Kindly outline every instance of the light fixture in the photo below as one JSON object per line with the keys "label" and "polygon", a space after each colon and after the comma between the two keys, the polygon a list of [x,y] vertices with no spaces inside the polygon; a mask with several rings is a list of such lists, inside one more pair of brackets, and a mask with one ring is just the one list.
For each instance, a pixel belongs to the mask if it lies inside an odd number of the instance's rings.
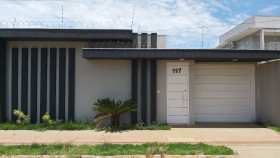
{"label": "light fixture", "polygon": [[239,60],[237,59],[232,59],[233,62],[237,62]]}

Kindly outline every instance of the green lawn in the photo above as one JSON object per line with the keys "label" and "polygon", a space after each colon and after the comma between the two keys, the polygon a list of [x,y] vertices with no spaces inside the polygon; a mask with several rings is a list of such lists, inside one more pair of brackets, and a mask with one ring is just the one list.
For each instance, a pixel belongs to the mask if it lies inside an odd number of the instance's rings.
{"label": "green lawn", "polygon": [[20,125],[13,123],[0,123],[0,130],[36,130],[40,131],[49,130],[99,130],[112,131],[131,130],[169,130],[172,128],[169,126],[171,125],[154,123],[150,125],[141,125],[139,124],[126,126],[118,128],[106,127],[100,128],[96,128],[95,124],[91,123],[78,123],[72,122],[68,123],[62,123],[51,125],[46,126],[44,123],[36,124]]}
{"label": "green lawn", "polygon": [[140,145],[124,144],[123,145],[117,144],[110,144],[106,144],[94,145],[95,146],[87,145],[83,145],[77,146],[70,144],[41,145],[40,144],[24,145],[10,146],[6,146],[0,145],[0,155],[98,155],[102,156],[109,155],[113,156],[114,155],[152,155],[156,154],[177,155],[194,155],[198,154],[211,155],[232,155],[234,154],[233,150],[227,147],[223,146],[217,146],[209,145],[201,143],[197,144],[177,143],[172,144],[156,143],[148,143]]}

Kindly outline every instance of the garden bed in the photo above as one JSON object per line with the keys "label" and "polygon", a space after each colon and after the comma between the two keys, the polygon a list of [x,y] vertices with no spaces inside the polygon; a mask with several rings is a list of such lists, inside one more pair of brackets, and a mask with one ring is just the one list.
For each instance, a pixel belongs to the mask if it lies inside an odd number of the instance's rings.
{"label": "garden bed", "polygon": [[49,125],[43,124],[45,123],[32,124],[28,124],[24,125],[12,123],[0,123],[0,130],[35,130],[39,131],[50,130],[101,130],[110,131],[129,130],[169,130],[171,129],[170,125],[166,124],[159,124],[157,123],[149,125],[142,125],[140,124],[125,126],[117,128],[115,126],[115,128],[107,126],[108,127],[98,127],[98,129],[94,123],[80,123],[70,122],[68,123],[60,123]]}

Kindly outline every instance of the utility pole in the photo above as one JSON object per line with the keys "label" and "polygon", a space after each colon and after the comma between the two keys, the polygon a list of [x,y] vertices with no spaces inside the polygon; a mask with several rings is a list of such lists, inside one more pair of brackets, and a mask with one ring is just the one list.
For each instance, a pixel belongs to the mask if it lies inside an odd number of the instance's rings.
{"label": "utility pole", "polygon": [[64,27],[63,21],[64,23],[63,18],[63,4],[62,6],[62,18],[61,20],[62,28]]}
{"label": "utility pole", "polygon": [[205,26],[202,26],[201,30],[202,29],[201,45],[201,48],[205,47],[204,46],[204,30]]}

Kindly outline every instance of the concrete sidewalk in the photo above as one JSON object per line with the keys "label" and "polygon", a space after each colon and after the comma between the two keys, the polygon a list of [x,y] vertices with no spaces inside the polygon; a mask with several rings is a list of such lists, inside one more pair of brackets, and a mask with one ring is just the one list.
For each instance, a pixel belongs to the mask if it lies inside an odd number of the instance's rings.
{"label": "concrete sidewalk", "polygon": [[69,142],[79,144],[87,144],[106,143],[104,142],[113,143],[134,143],[157,142],[182,142],[195,143],[199,142],[212,143],[250,143],[267,142],[269,143],[280,142],[280,135],[274,131],[252,124],[250,124],[244,127],[240,127],[240,123],[238,127],[231,127],[221,126],[214,128],[209,127],[206,125],[198,125],[193,128],[173,128],[170,130],[158,130],[160,131],[152,130],[143,130],[125,131],[112,133],[103,131],[96,131],[92,130],[84,131],[44,131],[42,132],[38,131],[18,130],[14,131],[10,130],[4,131],[0,131],[0,144],[20,144],[43,143],[50,143]]}
{"label": "concrete sidewalk", "polygon": [[10,130],[4,131],[0,131],[0,144],[8,145],[17,144],[21,144],[42,143],[46,144],[57,143],[63,143],[67,142],[77,144],[93,144],[109,142],[110,143],[135,143],[158,142],[182,142],[195,143],[202,142],[214,145],[225,145],[231,148],[237,152],[240,158],[245,158],[250,157],[259,158],[267,157],[280,158],[280,134],[272,130],[260,127],[254,124],[246,124],[198,124],[194,127],[184,127],[172,128],[171,130],[149,131],[148,130],[142,131],[137,130],[131,131],[125,131],[112,133],[108,132],[91,130],[87,131],[42,131],[18,130],[14,131]]}

